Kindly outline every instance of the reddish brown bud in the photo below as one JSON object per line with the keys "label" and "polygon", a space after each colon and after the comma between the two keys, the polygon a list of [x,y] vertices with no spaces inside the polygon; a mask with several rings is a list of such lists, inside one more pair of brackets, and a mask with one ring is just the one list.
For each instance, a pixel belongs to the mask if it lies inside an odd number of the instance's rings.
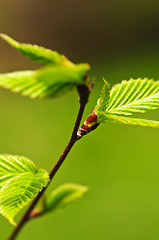
{"label": "reddish brown bud", "polygon": [[97,114],[93,112],[92,112],[87,119],[86,122],[88,124],[95,122],[97,122]]}
{"label": "reddish brown bud", "polygon": [[85,135],[89,133],[91,131],[92,131],[98,127],[99,123],[97,123],[97,114],[95,112],[96,109],[94,109],[89,116],[86,121],[81,127],[78,131],[77,136],[78,134],[78,138],[80,138]]}
{"label": "reddish brown bud", "polygon": [[35,209],[33,210],[32,210],[30,214],[30,218],[33,218],[38,216],[42,214],[41,213],[39,209]]}

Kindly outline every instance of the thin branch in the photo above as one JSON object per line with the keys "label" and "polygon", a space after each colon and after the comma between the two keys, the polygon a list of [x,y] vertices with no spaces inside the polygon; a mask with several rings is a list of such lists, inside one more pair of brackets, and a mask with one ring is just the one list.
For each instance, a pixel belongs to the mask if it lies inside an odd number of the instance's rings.
{"label": "thin branch", "polygon": [[87,86],[83,85],[79,85],[77,89],[79,93],[80,99],[79,98],[80,106],[78,114],[74,127],[70,140],[64,151],[55,165],[49,175],[50,177],[50,181],[48,185],[38,194],[29,207],[17,226],[14,230],[10,237],[9,236],[8,240],[14,240],[17,236],[26,222],[29,220],[30,216],[30,215],[32,211],[49,185],[51,181],[60,167],[70,151],[73,146],[78,139],[77,136],[77,132],[81,121],[86,104],[87,104],[90,92],[90,90]]}

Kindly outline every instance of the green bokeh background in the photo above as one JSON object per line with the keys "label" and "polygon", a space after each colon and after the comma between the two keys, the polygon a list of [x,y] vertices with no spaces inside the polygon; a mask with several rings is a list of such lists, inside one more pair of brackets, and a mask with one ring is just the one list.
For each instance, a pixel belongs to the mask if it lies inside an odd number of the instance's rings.
{"label": "green bokeh background", "polygon": [[[38,239],[94,240],[98,239],[121,240],[159,240],[159,159],[158,155],[159,149],[159,130],[109,123],[100,125],[95,131],[84,137],[76,144],[56,176],[48,191],[50,191],[61,184],[68,182],[73,182],[89,186],[89,192],[80,200],[63,211],[50,214],[28,223],[19,235],[19,240]],[[101,77],[104,76],[112,85],[124,79],[144,77],[159,79],[159,38],[157,28],[159,24],[159,1],[99,1],[43,1],[7,0],[0,3],[0,31],[10,35],[18,40],[27,42],[36,43],[62,52],[76,62],[87,61],[91,63],[92,69],[90,73],[90,77],[96,77],[96,84],[92,93],[84,115],[83,122],[94,107],[99,96],[102,85]],[[7,153],[27,156],[35,162],[37,166],[45,168],[49,171],[55,163],[63,150],[69,139],[78,109],[78,96],[76,91],[70,92],[60,98],[53,100],[31,100],[9,92],[5,90],[0,90],[0,110],[1,114],[0,121],[0,153]],[[0,40],[0,72],[5,72],[24,69],[33,69],[40,66],[19,55],[5,43]],[[6,240],[13,227],[4,218],[0,216],[0,240]],[[144,116],[151,119],[159,120],[159,111],[152,111]]]}

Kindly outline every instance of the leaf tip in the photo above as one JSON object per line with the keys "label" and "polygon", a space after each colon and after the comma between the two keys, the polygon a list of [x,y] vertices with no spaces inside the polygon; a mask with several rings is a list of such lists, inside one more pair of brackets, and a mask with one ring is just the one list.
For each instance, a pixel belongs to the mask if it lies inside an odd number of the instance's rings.
{"label": "leaf tip", "polygon": [[87,186],[82,185],[73,183],[68,183],[64,185],[66,188],[70,188],[74,190],[75,191],[77,191],[79,195],[78,194],[78,198],[82,197],[84,193],[85,194],[89,189],[89,187]]}
{"label": "leaf tip", "polygon": [[13,219],[9,219],[10,224],[11,224],[16,227],[17,225]]}
{"label": "leaf tip", "polygon": [[0,37],[3,39],[6,39],[7,35],[3,33],[0,33]]}
{"label": "leaf tip", "polygon": [[110,85],[107,80],[103,77],[102,78],[104,82],[104,85],[109,87],[110,89]]}
{"label": "leaf tip", "polygon": [[0,37],[4,40],[9,44],[14,47],[17,47],[18,46],[18,42],[6,34],[2,33],[0,33]]}

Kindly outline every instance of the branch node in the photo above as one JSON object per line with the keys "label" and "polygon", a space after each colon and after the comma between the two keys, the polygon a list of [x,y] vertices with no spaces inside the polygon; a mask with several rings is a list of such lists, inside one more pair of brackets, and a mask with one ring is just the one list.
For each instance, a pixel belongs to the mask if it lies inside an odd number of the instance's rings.
{"label": "branch node", "polygon": [[79,101],[82,106],[84,104],[85,105],[88,101],[89,96],[90,92],[90,90],[88,86],[86,85],[78,85],[77,88],[79,95]]}

